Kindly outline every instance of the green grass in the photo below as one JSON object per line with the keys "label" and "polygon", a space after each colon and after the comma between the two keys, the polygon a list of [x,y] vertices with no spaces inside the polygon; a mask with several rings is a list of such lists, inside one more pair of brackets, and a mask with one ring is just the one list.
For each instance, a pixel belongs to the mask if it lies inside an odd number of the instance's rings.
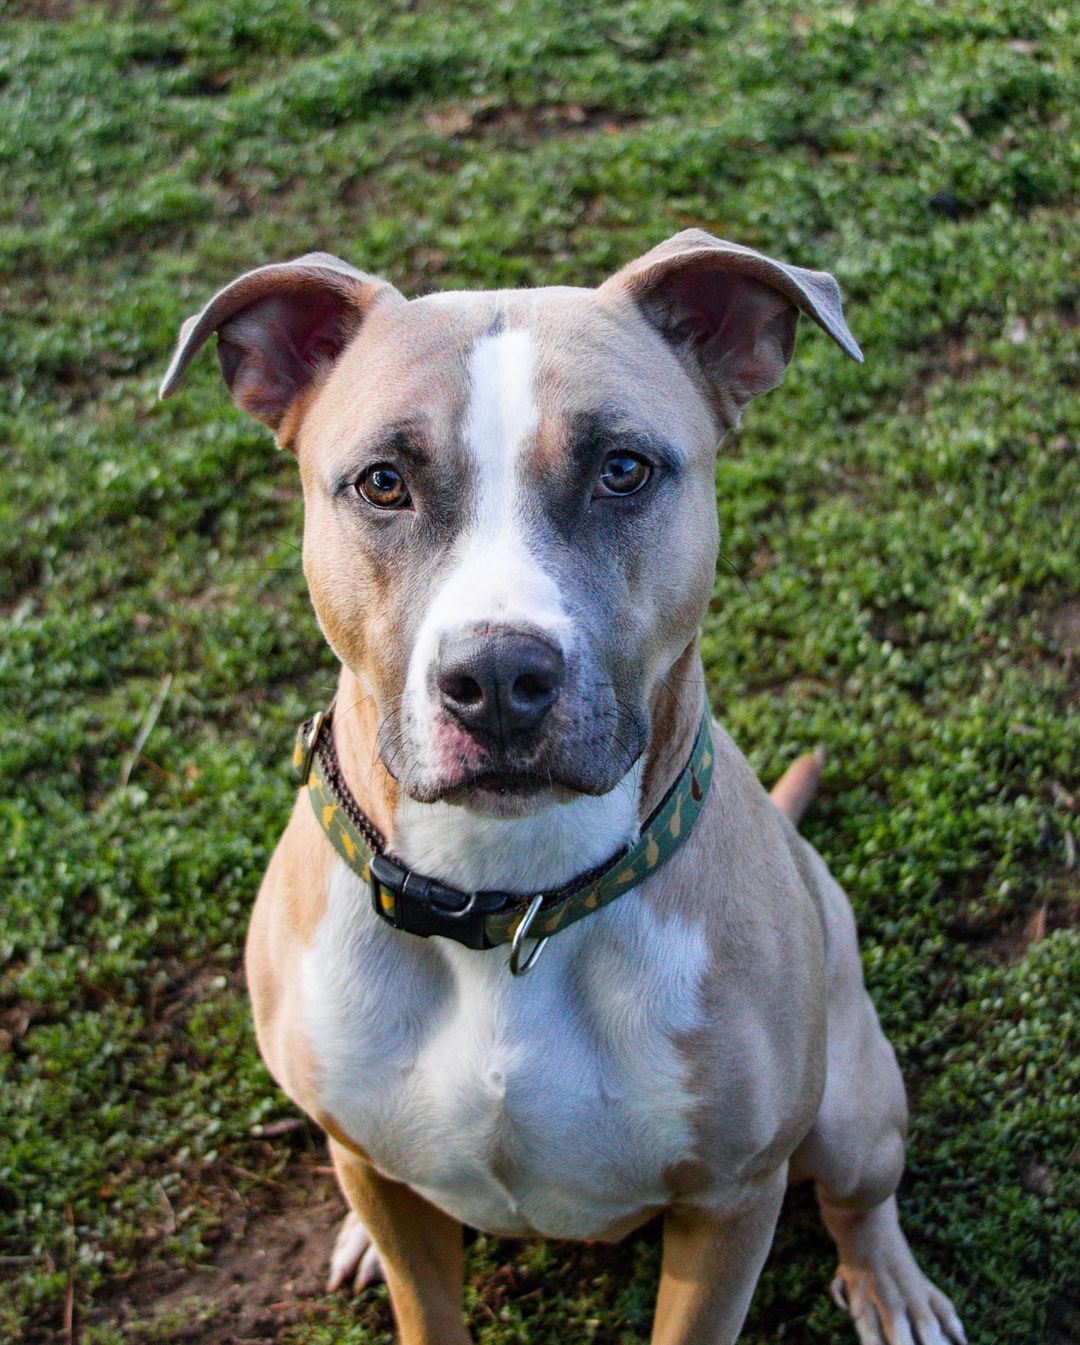
{"label": "green grass", "polygon": [[[40,6],[15,0],[0,35],[0,444],[0,777],[0,1339],[60,1340],[69,1282],[83,1341],[171,1340],[172,1318],[124,1329],[113,1320],[118,1285],[209,1258],[233,1188],[256,1206],[308,1138],[260,1139],[259,1125],[290,1114],[257,1059],[237,968],[250,900],[293,795],[284,767],[294,722],[328,697],[334,670],[305,599],[297,546],[300,506],[294,462],[232,408],[207,357],[175,400],[159,407],[153,393],[179,321],[239,269],[321,246],[417,290],[595,280],[674,230],[692,223],[838,276],[868,363],[858,369],[809,329],[783,388],[753,407],[716,471],[724,554],[703,645],[715,707],[765,778],[819,740],[830,749],[825,792],[806,828],[849,890],[861,923],[867,979],[916,1101],[903,1208],[912,1243],[964,1312],[973,1345],[1075,1341],[1080,1333],[1075,1277],[1080,1189],[1076,850],[1080,716],[1076,715],[1080,566],[1077,366],[1078,10],[1009,0],[571,4],[542,0],[426,5],[255,0]],[[608,1254],[478,1241],[470,1251],[468,1305],[484,1344],[646,1341],[657,1249],[649,1237]],[[793,1200],[743,1335],[748,1342],[855,1340],[826,1293],[832,1257],[806,1200]],[[276,1337],[289,1345],[371,1345],[388,1337],[385,1303],[319,1302]],[[137,731],[170,674],[163,710],[126,787],[118,783]]]}

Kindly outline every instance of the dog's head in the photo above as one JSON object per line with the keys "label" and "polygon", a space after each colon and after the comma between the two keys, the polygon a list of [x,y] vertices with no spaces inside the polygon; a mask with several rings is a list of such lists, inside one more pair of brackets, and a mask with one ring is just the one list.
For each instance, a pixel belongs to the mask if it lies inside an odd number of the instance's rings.
{"label": "dog's head", "polygon": [[168,396],[200,345],[215,331],[222,371],[235,400],[297,452],[305,496],[304,567],[316,612],[332,648],[379,708],[379,756],[405,792],[418,801],[445,799],[501,816],[537,811],[559,797],[609,792],[644,751],[655,688],[692,641],[711,593],[718,544],[714,492],[715,447],[750,398],[779,384],[793,350],[799,311],[813,318],[856,360],[861,354],[844,321],[836,281],[692,230],[679,233],[596,288],[442,293],[408,301],[392,286],[323,253],[253,271],[230,284],[184,326],[161,392]]}

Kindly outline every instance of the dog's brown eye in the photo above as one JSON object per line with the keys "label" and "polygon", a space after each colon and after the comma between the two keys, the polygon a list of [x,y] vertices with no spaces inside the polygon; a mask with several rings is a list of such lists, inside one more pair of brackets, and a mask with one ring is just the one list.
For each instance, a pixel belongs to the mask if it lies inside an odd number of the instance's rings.
{"label": "dog's brown eye", "polygon": [[402,475],[393,467],[387,464],[376,464],[364,471],[355,484],[355,489],[369,504],[382,509],[398,509],[406,507],[410,502],[410,496]]}
{"label": "dog's brown eye", "polygon": [[594,498],[606,496],[627,496],[635,493],[643,487],[651,476],[652,470],[650,464],[636,454],[624,452],[618,452],[609,455],[604,463],[594,491]]}

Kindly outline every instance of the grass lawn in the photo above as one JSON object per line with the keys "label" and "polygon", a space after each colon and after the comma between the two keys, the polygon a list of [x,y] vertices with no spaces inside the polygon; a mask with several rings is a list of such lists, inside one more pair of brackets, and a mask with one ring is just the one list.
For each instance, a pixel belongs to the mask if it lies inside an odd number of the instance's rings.
{"label": "grass lawn", "polygon": [[[254,888],[294,797],[285,765],[295,722],[328,699],[335,672],[304,595],[296,464],[232,406],[207,355],[167,405],[154,396],[179,321],[240,269],[320,247],[406,289],[595,281],[676,229],[695,223],[793,262],[835,271],[867,363],[857,368],[807,323],[784,388],[755,404],[716,467],[724,555],[703,642],[714,707],[765,779],[820,740],[830,751],[824,793],[805,826],[854,899],[870,989],[901,1059],[915,1111],[901,1208],[916,1252],[964,1313],[973,1345],[1062,1345],[1079,1340],[1080,1067],[1078,1063],[1080,767],[1080,484],[1077,304],[1080,10],[1011,0],[438,3],[168,0],[99,4],[12,0],[0,31],[0,622],[0,1340],[14,1342],[282,1341],[282,1345],[374,1345],[392,1338],[385,1291],[329,1298],[317,1287],[338,1205],[319,1138],[277,1093],[256,1056],[238,962]],[[658,1248],[653,1232],[616,1248],[473,1241],[466,1304],[483,1345],[647,1341]],[[747,1342],[855,1342],[827,1293],[833,1257],[806,1195],[793,1193],[743,1336]]]}

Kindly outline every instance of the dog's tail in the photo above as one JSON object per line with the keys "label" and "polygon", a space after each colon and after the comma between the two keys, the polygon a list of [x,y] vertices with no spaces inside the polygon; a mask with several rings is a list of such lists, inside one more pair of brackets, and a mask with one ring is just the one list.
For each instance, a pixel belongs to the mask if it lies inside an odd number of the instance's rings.
{"label": "dog's tail", "polygon": [[797,825],[817,791],[825,758],[824,748],[820,746],[814,751],[800,756],[785,772],[771,791],[771,798],[792,822]]}

